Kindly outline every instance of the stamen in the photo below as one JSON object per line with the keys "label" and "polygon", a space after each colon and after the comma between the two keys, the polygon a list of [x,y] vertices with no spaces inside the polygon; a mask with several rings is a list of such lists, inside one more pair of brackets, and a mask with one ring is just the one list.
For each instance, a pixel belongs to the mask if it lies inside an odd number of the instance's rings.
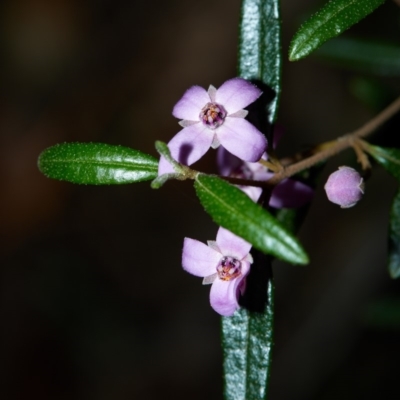
{"label": "stamen", "polygon": [[205,105],[199,114],[199,118],[208,128],[213,130],[222,125],[224,121],[227,114],[224,108],[220,105],[214,102],[210,102]]}
{"label": "stamen", "polygon": [[217,267],[217,272],[218,276],[221,280],[228,281],[233,279],[236,278],[241,275],[241,262],[235,258],[228,256],[224,256],[220,261]]}

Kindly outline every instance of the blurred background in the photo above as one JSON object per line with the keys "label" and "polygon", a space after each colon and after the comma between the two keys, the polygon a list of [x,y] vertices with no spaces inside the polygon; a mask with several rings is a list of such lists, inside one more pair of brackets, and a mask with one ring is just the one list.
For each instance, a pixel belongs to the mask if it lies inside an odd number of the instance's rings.
{"label": "blurred background", "polygon": [[[180,263],[183,238],[214,239],[217,229],[198,203],[189,183],[170,182],[156,192],[146,183],[124,186],[90,187],[49,180],[36,169],[37,156],[48,146],[67,141],[92,141],[129,146],[156,156],[154,140],[168,141],[180,128],[170,112],[185,90],[193,84],[218,86],[235,75],[240,1],[126,0],[5,0],[0,3],[0,186],[0,256],[1,298],[0,399],[116,400],[173,398],[178,399],[222,399],[222,376],[219,316],[209,307],[208,290],[198,279],[183,272]],[[388,213],[397,183],[380,168],[374,168],[363,200],[355,207],[344,211],[327,201],[322,186],[330,172],[344,164],[355,166],[355,156],[349,151],[329,161],[321,174],[315,199],[299,235],[312,260],[306,268],[275,263],[276,305],[274,363],[270,386],[271,400],[350,399],[398,399],[398,358],[400,354],[400,284],[390,279],[386,270]],[[336,67],[316,56],[283,66],[283,88],[279,122],[286,132],[277,151],[282,157],[358,128],[400,93],[397,73],[376,75],[350,68]],[[393,2],[389,2],[348,32],[359,37],[390,41],[399,45],[400,8]],[[283,50],[286,61],[289,42],[302,20],[325,2],[317,0],[298,1],[282,0]],[[384,126],[375,142],[387,146],[398,146],[399,116]],[[210,152],[198,168],[214,172],[214,152]]]}

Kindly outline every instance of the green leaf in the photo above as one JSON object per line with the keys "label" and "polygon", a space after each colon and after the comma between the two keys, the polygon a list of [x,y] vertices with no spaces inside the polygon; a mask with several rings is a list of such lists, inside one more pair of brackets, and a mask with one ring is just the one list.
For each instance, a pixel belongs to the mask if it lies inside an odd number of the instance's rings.
{"label": "green leaf", "polygon": [[222,318],[222,341],[224,356],[225,400],[258,400],[265,399],[267,394],[269,376],[271,364],[271,353],[273,341],[273,311],[274,287],[271,279],[269,279],[267,285],[267,297],[264,312],[249,311],[247,308],[241,308],[231,317],[226,317]]}
{"label": "green leaf", "polygon": [[375,146],[368,144],[366,149],[371,156],[382,166],[400,182],[400,149],[394,148],[387,148]]}
{"label": "green leaf", "polygon": [[390,216],[389,235],[389,248],[388,267],[390,276],[394,279],[400,277],[400,191],[398,191],[394,198],[392,205]]}
{"label": "green leaf", "polygon": [[98,143],[65,143],[56,145],[45,150],[40,155],[38,161],[39,170],[45,175],[50,178],[81,184],[103,185],[112,184],[124,184],[154,179],[157,177],[158,165],[158,161],[153,157],[133,149],[125,147]]}
{"label": "green leaf", "polygon": [[242,15],[240,31],[239,64],[239,75],[246,79],[253,79],[261,81],[270,87],[274,92],[274,96],[269,105],[269,113],[268,117],[271,124],[276,121],[281,89],[281,29],[279,0],[243,0],[242,5]]}
{"label": "green leaf", "polygon": [[[247,308],[241,308],[231,317],[222,319],[222,335],[224,355],[225,400],[266,400],[269,376],[271,369],[271,358],[273,323],[273,285],[271,276],[267,277],[265,282],[257,277],[271,267],[262,262],[253,254],[254,261],[250,274],[247,278],[246,296],[267,296],[266,301],[262,302],[265,306],[262,310],[251,311]],[[271,126],[276,121],[281,93],[281,72],[282,66],[280,4],[280,0],[242,0],[239,55],[239,75],[244,78],[259,81],[268,87],[262,87],[268,108],[268,121]],[[216,222],[238,234],[244,234],[249,240],[254,235],[263,249],[268,242],[272,247],[276,228],[282,234],[282,227],[266,212],[252,202],[238,189],[217,178],[199,176],[195,182],[197,193],[206,210],[210,208],[210,213]],[[296,262],[307,262],[307,256],[297,243],[290,238],[289,242],[296,243],[295,248],[300,250],[300,256],[295,256]],[[252,231],[258,223],[262,226],[260,232]],[[256,223],[251,219],[257,215],[262,217]],[[287,246],[284,240],[285,246],[277,245],[282,251]],[[260,120],[265,120],[263,114]],[[263,230],[266,235],[263,240]],[[265,126],[264,133],[269,126]],[[268,228],[273,228],[271,233]]]}
{"label": "green leaf", "polygon": [[197,195],[206,211],[213,219],[217,224],[222,226],[251,243],[254,247],[265,253],[294,264],[304,264],[308,263],[308,257],[298,241],[269,213],[261,207],[253,202],[250,198],[239,189],[217,177],[199,174],[195,181],[195,187]]}
{"label": "green leaf", "polygon": [[303,221],[306,213],[306,212],[302,210],[308,210],[308,205],[301,209],[302,212],[299,212],[299,209],[291,208],[292,209],[284,208],[277,210],[276,215],[277,220],[286,228],[289,232],[294,233],[296,232]]}
{"label": "green leaf", "polygon": [[325,42],[330,39],[337,36],[358,22],[372,12],[386,0],[331,0],[315,14],[308,19],[299,29],[294,36],[291,42],[289,52],[289,61],[295,61],[304,58]]}
{"label": "green leaf", "polygon": [[376,42],[358,38],[341,37],[330,40],[318,49],[315,54],[317,56],[332,63],[337,66],[368,73],[385,76],[400,76],[400,46],[392,43]]}

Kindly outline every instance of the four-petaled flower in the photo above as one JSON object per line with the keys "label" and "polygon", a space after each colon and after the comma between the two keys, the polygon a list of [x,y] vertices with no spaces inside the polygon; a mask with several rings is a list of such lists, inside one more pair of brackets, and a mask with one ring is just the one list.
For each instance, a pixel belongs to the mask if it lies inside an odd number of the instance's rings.
{"label": "four-petaled flower", "polygon": [[[245,162],[239,159],[224,149],[218,149],[217,162],[221,175],[256,181],[268,181],[274,174],[268,170],[265,166],[260,163],[255,163]],[[269,202],[269,206],[276,208],[291,208],[300,207],[311,201],[314,193],[313,189],[299,181],[287,178],[274,187]],[[238,186],[244,192],[254,201],[258,201],[262,191],[261,187],[249,186]],[[267,160],[267,156],[264,152],[262,159]]]}
{"label": "four-petaled flower", "polygon": [[[245,161],[254,162],[258,161],[267,148],[267,141],[264,135],[250,123],[244,119],[248,112],[243,109],[253,102],[262,94],[261,90],[249,82],[241,78],[234,78],[225,82],[217,89],[211,85],[207,92],[203,87],[195,86],[188,89],[173,109],[173,115],[181,120],[180,124],[183,128],[168,144],[172,157],[179,162],[185,165],[191,165],[202,157],[210,147],[216,148],[220,145],[236,156]],[[161,156],[158,171],[159,175],[174,172],[173,167]]]}
{"label": "four-petaled flower", "polygon": [[216,241],[208,241],[208,245],[193,239],[185,238],[182,257],[182,266],[188,272],[196,276],[203,277],[203,284],[212,284],[210,292],[210,304],[215,311],[224,316],[232,316],[239,306],[238,301],[239,292],[243,292],[245,288],[245,278],[248,274],[250,269],[250,265],[253,261],[250,253],[251,245],[243,239],[235,235],[224,228],[220,227],[217,234]]}

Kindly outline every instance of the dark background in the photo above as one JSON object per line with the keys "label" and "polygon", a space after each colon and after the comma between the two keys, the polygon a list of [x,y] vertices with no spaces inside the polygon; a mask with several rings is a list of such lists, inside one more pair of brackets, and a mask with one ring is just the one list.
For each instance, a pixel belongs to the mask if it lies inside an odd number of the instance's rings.
{"label": "dark background", "polygon": [[[183,92],[193,84],[218,86],[235,75],[240,0],[194,2],[182,0],[91,1],[17,0],[0,2],[0,87],[0,256],[1,298],[0,399],[85,399],[108,400],[176,398],[181,399],[222,399],[222,377],[219,317],[208,305],[208,288],[202,287],[200,280],[182,272],[180,261],[183,238],[214,239],[217,228],[199,206],[189,183],[171,182],[156,192],[147,183],[125,186],[98,187],[78,186],[45,178],[36,167],[37,156],[44,148],[64,141],[93,141],[125,145],[155,155],[154,140],[167,141],[180,129],[170,111]],[[274,362],[270,391],[272,400],[349,399],[397,399],[398,358],[400,354],[400,285],[387,277],[386,262],[388,211],[397,184],[381,168],[375,168],[368,182],[364,199],[355,207],[344,211],[327,201],[322,186],[330,172],[344,164],[355,165],[354,155],[349,151],[327,163],[306,222],[299,235],[312,260],[306,268],[277,263],[274,267],[276,290],[276,316]],[[279,121],[286,131],[277,152],[283,157],[316,143],[335,138],[360,126],[378,112],[353,96],[351,86],[364,75],[337,69],[312,57],[296,63],[284,62],[282,99]],[[400,13],[394,2],[389,2],[350,32],[355,34],[399,41]],[[284,59],[290,40],[303,18],[324,2],[282,0]],[[382,144],[395,145],[398,137],[399,117],[382,129]],[[390,95],[400,92],[397,78],[383,78],[378,81]],[[212,150],[201,164],[201,169],[214,170]]]}

